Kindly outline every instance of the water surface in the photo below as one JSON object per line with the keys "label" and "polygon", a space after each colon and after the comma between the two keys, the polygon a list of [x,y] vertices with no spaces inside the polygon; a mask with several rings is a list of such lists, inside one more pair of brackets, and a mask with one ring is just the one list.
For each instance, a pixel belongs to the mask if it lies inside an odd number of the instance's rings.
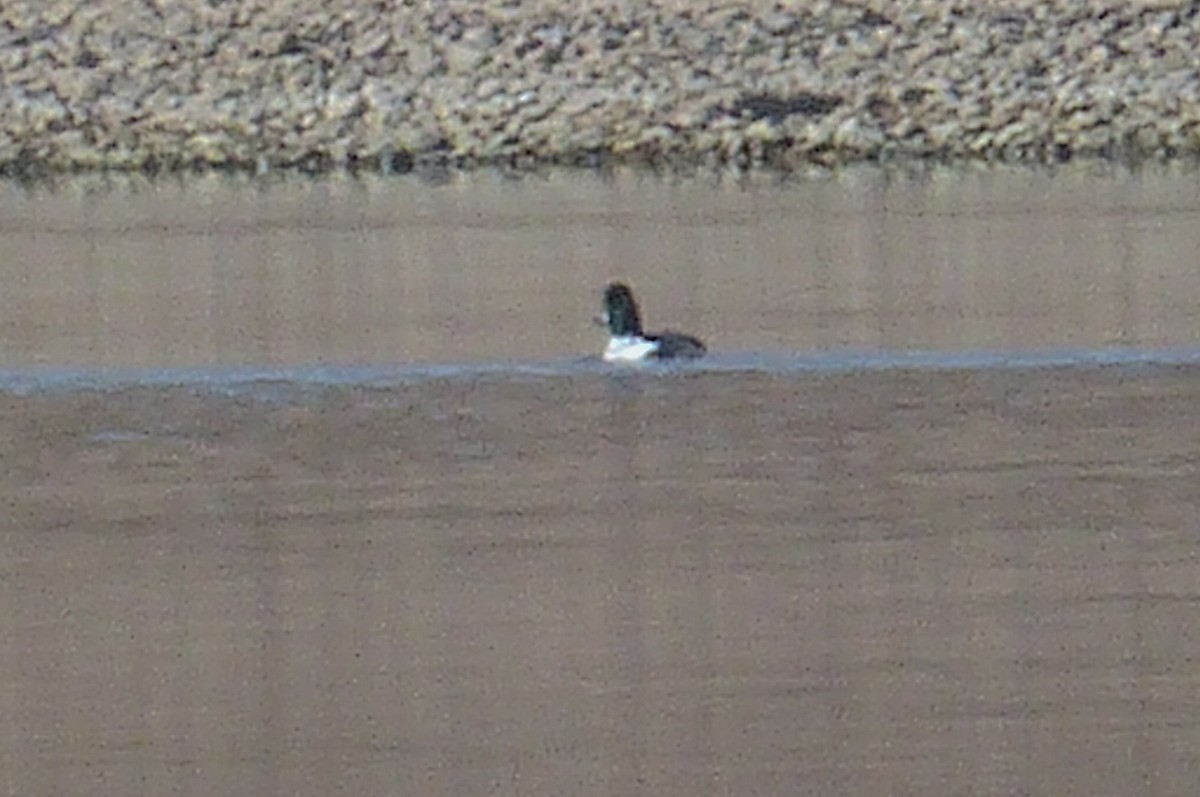
{"label": "water surface", "polygon": [[[0,794],[553,795],[933,794],[1180,795],[1193,788],[1200,765],[1200,560],[1196,543],[1200,499],[1200,385],[1197,184],[1185,173],[998,172],[907,176],[868,171],[785,185],[562,176],[515,181],[289,183],[263,187],[207,181],[0,195],[0,429],[5,439],[0,468]],[[649,319],[705,335],[715,356],[680,369],[611,369],[596,360],[603,338],[590,323],[601,285],[618,276],[638,286]]]}
{"label": "water surface", "polygon": [[37,364],[130,367],[384,365],[546,361],[597,353],[604,342],[592,323],[601,287],[612,278],[628,279],[638,290],[649,327],[669,325],[705,335],[714,351],[793,354],[826,351],[947,351],[1193,346],[1200,328],[1200,182],[1183,172],[997,171],[964,174],[934,171],[914,176],[872,171],[782,185],[712,179],[666,181],[627,173],[606,179],[568,174],[514,181],[480,175],[435,186],[416,181],[288,182],[259,188],[223,179],[27,194],[11,187],[0,195],[3,293],[0,297],[0,362],[9,367]]}

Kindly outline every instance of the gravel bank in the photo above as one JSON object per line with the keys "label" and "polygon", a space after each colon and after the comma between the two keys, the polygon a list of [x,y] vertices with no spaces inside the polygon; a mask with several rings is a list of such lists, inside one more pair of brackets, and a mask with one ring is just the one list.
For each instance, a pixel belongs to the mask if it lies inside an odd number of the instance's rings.
{"label": "gravel bank", "polygon": [[0,5],[0,169],[16,176],[77,169],[167,170],[199,167],[405,170],[419,164],[652,162],[764,164],[783,167],[907,157],[1045,162],[1092,155],[1129,161],[1200,153],[1200,16],[1196,4],[1060,0],[962,3],[928,0],[784,3],[754,2],[505,2],[258,0],[212,3],[195,0],[28,0]]}

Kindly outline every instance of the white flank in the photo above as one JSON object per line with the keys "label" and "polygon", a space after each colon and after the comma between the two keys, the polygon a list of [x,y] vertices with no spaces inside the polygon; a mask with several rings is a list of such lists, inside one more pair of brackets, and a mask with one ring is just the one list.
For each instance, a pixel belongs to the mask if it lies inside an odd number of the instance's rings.
{"label": "white flank", "polygon": [[656,341],[650,341],[634,336],[628,337],[615,337],[611,338],[603,354],[604,362],[635,362],[640,361],[658,349],[659,345]]}

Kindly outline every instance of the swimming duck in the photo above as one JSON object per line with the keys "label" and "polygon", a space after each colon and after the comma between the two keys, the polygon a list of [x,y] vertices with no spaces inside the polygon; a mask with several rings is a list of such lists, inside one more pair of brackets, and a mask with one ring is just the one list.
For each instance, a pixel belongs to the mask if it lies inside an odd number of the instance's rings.
{"label": "swimming duck", "polygon": [[605,288],[603,303],[604,311],[597,321],[609,328],[610,340],[602,356],[606,362],[641,362],[646,360],[693,359],[703,356],[706,352],[705,344],[694,336],[671,331],[649,334],[643,332],[638,305],[630,288],[622,282],[612,282]]}

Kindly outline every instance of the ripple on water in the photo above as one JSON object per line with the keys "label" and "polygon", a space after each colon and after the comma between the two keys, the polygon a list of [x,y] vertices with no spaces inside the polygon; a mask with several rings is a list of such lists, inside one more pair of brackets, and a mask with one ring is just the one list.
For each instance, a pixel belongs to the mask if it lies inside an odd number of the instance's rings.
{"label": "ripple on water", "polygon": [[108,390],[130,387],[190,387],[217,393],[248,394],[267,399],[283,399],[297,388],[344,387],[389,387],[439,380],[523,380],[606,374],[660,376],[712,373],[748,373],[793,374],[896,370],[995,370],[1049,367],[1123,367],[1200,364],[1200,346],[1159,349],[1104,348],[1021,351],[844,351],[797,354],[775,353],[717,353],[699,361],[677,364],[658,364],[636,367],[607,365],[594,356],[541,362],[494,362],[435,364],[403,364],[368,366],[300,366],[281,368],[231,367],[151,369],[52,367],[0,369],[0,392],[19,395],[49,392]]}

